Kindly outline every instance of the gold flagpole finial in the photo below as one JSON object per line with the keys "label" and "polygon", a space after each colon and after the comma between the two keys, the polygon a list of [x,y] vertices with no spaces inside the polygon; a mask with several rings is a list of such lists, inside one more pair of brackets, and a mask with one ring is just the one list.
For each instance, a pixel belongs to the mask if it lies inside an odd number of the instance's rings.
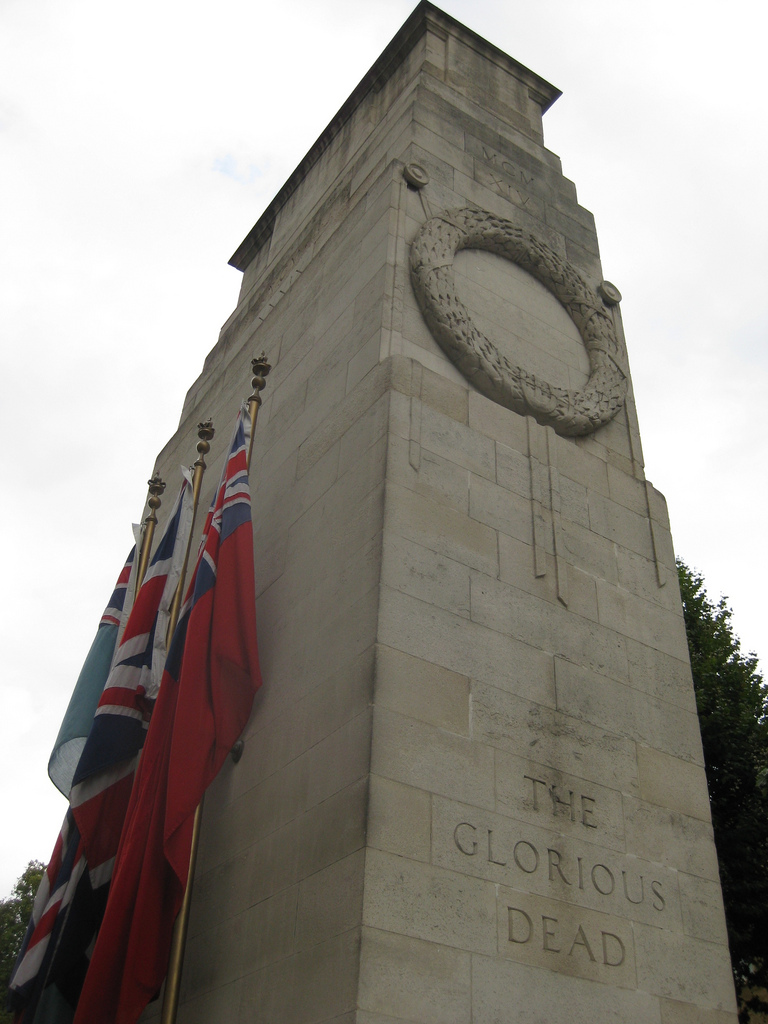
{"label": "gold flagpole finial", "polygon": [[143,523],[142,537],[137,570],[135,576],[135,594],[137,594],[145,576],[149,561],[155,528],[157,524],[157,510],[161,505],[161,498],[167,485],[156,472],[148,482],[149,494],[147,502],[150,510]]}
{"label": "gold flagpole finial", "polygon": [[200,439],[197,446],[198,458],[196,459],[194,468],[197,469],[200,465],[204,470],[206,467],[206,457],[211,450],[211,443],[213,436],[216,432],[213,428],[213,420],[205,420],[205,422],[198,424],[198,436]]}
{"label": "gold flagpole finial", "polygon": [[154,474],[148,482],[150,497],[148,500],[148,504],[153,513],[159,507],[161,503],[160,499],[166,487],[165,483],[158,474]]}
{"label": "gold flagpole finial", "polygon": [[251,384],[253,391],[247,400],[251,426],[247,465],[250,468],[252,450],[256,423],[259,409],[262,403],[262,399],[260,393],[266,385],[266,379],[272,367],[267,360],[263,351],[260,357],[251,360],[253,378]]}

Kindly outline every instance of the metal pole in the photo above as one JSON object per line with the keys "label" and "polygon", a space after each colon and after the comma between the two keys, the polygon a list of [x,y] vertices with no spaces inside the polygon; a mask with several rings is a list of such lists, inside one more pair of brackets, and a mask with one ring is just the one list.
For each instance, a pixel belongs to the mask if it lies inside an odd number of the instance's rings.
{"label": "metal pole", "polygon": [[148,504],[150,511],[143,523],[143,530],[135,577],[134,594],[137,594],[144,579],[149,562],[154,533],[157,522],[157,517],[156,513],[161,504],[161,498],[166,486],[163,480],[156,474],[148,482],[149,492]]}

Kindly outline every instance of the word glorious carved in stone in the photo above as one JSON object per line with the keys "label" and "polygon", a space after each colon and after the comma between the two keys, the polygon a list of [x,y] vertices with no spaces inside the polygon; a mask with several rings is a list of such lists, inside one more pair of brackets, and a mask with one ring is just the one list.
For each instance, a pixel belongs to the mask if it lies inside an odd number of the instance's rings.
{"label": "word glorious carved in stone", "polygon": [[[570,264],[533,235],[506,220],[484,211],[466,208],[447,211],[425,222],[412,242],[410,256],[412,283],[425,320],[438,343],[467,379],[487,397],[523,415],[531,415],[563,436],[585,435],[608,423],[623,406],[627,390],[625,352],[602,301]],[[590,374],[583,388],[574,391],[555,386],[512,364],[474,324],[469,313],[458,297],[453,276],[453,256],[462,249],[479,249],[500,255],[532,274],[558,299],[578,329],[590,361]]]}
{"label": "word glorious carved in stone", "polygon": [[656,912],[664,911],[666,904],[661,881],[651,878],[647,885],[645,877],[634,869],[629,870],[601,862],[588,861],[582,856],[563,855],[561,851],[547,847],[542,853],[533,843],[521,838],[507,849],[499,850],[495,844],[493,829],[479,829],[470,822],[462,821],[456,825],[453,834],[454,845],[466,857],[479,857],[518,876],[515,885],[521,876],[545,873],[549,882],[567,886],[574,890],[592,890],[605,898],[615,896],[637,906],[647,901]]}

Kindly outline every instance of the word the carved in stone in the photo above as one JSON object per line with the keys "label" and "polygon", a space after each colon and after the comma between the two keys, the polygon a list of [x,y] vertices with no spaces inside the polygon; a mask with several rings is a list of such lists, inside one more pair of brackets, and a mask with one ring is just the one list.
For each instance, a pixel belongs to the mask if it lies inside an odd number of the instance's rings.
{"label": "word the carved in stone", "polygon": [[[543,810],[541,800],[546,800],[551,809],[553,815],[568,814],[572,822],[579,820],[584,827],[597,830],[598,826],[592,819],[594,812],[595,799],[582,794],[575,794],[573,790],[569,790],[559,793],[556,785],[528,775],[522,777],[532,783],[532,802],[534,811]],[[543,794],[541,789],[537,789],[537,785],[543,788]],[[546,793],[551,799],[547,800]]]}

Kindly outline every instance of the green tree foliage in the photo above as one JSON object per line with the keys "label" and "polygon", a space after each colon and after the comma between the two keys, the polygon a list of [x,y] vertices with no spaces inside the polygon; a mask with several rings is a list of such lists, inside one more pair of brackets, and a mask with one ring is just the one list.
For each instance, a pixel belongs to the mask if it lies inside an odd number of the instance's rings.
{"label": "green tree foliage", "polygon": [[8,897],[0,901],[0,1024],[11,1024],[13,1015],[5,1011],[5,1003],[10,977],[30,918],[35,896],[45,867],[40,861],[30,861]]}
{"label": "green tree foliage", "polygon": [[[708,598],[701,575],[678,561],[678,573],[702,738],[716,847],[718,854],[732,964],[738,993],[746,986],[768,988],[768,763],[768,691],[754,655],[743,655],[732,625],[732,613],[723,597],[715,604]],[[740,1004],[740,1021],[748,1020],[748,999]],[[768,1010],[768,1004],[753,1004],[749,1009]]]}

